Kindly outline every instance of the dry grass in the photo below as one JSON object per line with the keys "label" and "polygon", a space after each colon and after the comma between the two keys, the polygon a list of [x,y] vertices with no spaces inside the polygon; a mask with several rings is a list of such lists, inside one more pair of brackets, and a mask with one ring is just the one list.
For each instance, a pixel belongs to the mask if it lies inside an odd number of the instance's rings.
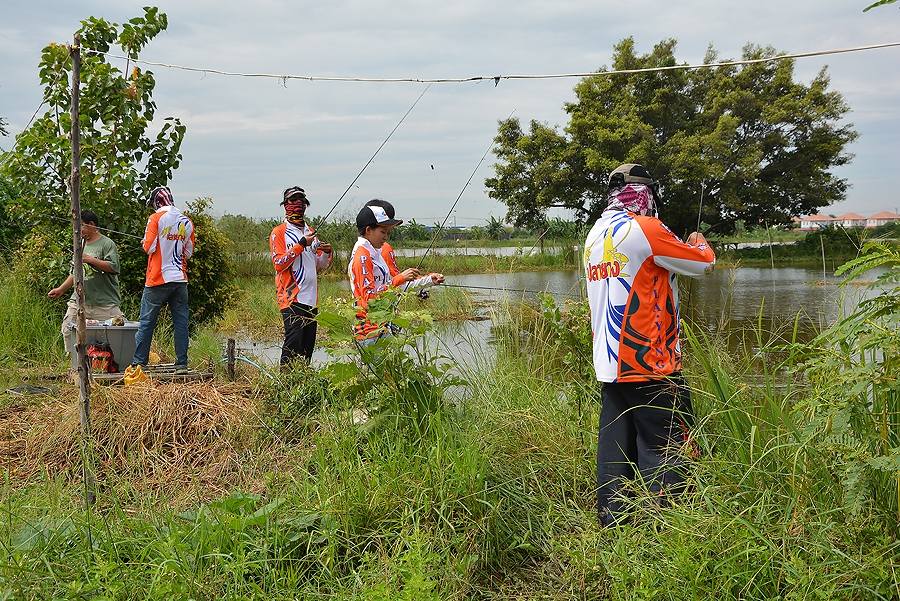
{"label": "dry grass", "polygon": [[[175,494],[177,490],[203,490],[204,495],[215,496],[238,484],[253,487],[251,473],[257,471],[253,461],[255,432],[261,424],[257,411],[257,402],[238,385],[216,385],[209,383],[150,384],[134,387],[94,387],[92,395],[92,426],[94,454],[99,481],[127,479],[132,486]],[[0,409],[0,458],[17,486],[23,486],[41,474],[77,479],[81,474],[80,427],[77,390],[68,388],[56,399],[30,406],[12,405]],[[265,454],[269,471],[284,455],[284,450],[268,448]]]}

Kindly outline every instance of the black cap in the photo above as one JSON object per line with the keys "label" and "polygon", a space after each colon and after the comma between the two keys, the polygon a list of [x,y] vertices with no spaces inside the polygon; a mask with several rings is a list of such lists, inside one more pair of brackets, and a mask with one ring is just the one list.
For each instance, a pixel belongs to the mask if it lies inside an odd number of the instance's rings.
{"label": "black cap", "polygon": [[395,215],[395,210],[392,204],[384,200],[380,199],[372,199],[365,204],[365,206],[374,206],[381,207],[385,212],[389,218],[394,219]]}
{"label": "black cap", "polygon": [[280,205],[284,205],[289,199],[299,196],[305,203],[308,207],[311,203],[306,196],[304,189],[297,186],[293,186],[284,190],[283,195],[283,199]]}
{"label": "black cap", "polygon": [[395,219],[387,213],[385,209],[379,206],[364,206],[359,212],[356,218],[356,222],[357,228],[361,230],[367,227],[375,227],[385,225],[398,225],[404,222],[401,220]]}

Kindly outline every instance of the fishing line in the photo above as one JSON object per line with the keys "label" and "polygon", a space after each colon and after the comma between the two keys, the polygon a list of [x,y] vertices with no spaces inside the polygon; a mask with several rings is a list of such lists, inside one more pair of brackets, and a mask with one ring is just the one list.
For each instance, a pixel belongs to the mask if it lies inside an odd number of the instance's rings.
{"label": "fishing line", "polygon": [[550,290],[536,290],[523,288],[521,289],[513,289],[507,288],[472,285],[449,284],[445,283],[443,286],[454,288],[473,289],[508,292],[539,294],[550,294],[556,296],[564,296],[573,298],[577,298],[578,296],[571,293],[563,292],[558,292]]}
{"label": "fishing line", "polygon": [[[143,240],[143,236],[140,236],[133,234],[109,228],[99,227],[101,226],[95,226],[98,230],[122,235],[140,240]],[[56,220],[62,222],[71,223],[71,218],[64,218],[52,215],[47,215],[48,218]]]}
{"label": "fishing line", "polygon": [[432,84],[429,83],[390,132],[386,138],[381,143],[377,149],[354,178],[324,217],[319,221],[320,225],[326,221],[346,195],[365,171],[371,163],[416,106],[425,94],[431,87]]}
{"label": "fishing line", "polygon": [[[416,269],[420,269],[429,252],[432,250],[437,239],[456,206],[488,154],[494,146],[494,139],[492,138],[491,142],[476,165],[466,182],[448,211],[439,227],[432,238],[431,242],[422,256]],[[507,118],[510,119],[515,112],[515,108]]]}

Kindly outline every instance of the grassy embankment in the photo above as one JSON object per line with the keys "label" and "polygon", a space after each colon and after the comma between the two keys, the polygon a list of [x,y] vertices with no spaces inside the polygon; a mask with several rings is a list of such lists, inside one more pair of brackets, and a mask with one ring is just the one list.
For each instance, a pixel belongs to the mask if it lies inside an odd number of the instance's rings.
{"label": "grassy embankment", "polygon": [[[827,272],[832,273],[842,264],[858,256],[862,248],[868,240],[885,239],[888,243],[896,245],[900,232],[900,226],[881,226],[870,230],[859,228],[848,229],[842,228],[829,228],[822,231],[805,233],[795,232],[773,232],[773,245],[766,244],[757,248],[747,248],[735,250],[726,250],[721,247],[717,248],[718,257],[720,264],[739,264],[743,266],[789,266],[822,268],[824,263]],[[726,242],[745,242],[749,240],[724,238],[720,240],[711,240],[714,246]]]}
{"label": "grassy embankment", "polygon": [[[729,355],[719,341],[690,335],[688,373],[699,418],[695,435],[704,453],[693,465],[690,492],[664,507],[635,487],[632,523],[609,531],[597,528],[592,499],[598,391],[591,380],[584,307],[510,307],[495,314],[498,357],[463,371],[464,393],[453,404],[440,401],[447,384],[444,369],[430,357],[387,361],[382,374],[300,371],[270,378],[245,372],[239,384],[138,390],[107,389],[96,394],[95,427],[101,491],[97,507],[86,515],[79,501],[76,393],[71,387],[31,408],[4,403],[6,470],[0,544],[0,592],[11,598],[203,599],[238,598],[452,599],[693,598],[889,599],[898,597],[898,518],[900,422],[896,328],[900,307],[894,290],[809,344],[782,348],[761,331],[753,331],[746,347]],[[900,270],[900,257],[883,254],[872,261]],[[372,417],[365,425],[354,423],[362,408]]]}

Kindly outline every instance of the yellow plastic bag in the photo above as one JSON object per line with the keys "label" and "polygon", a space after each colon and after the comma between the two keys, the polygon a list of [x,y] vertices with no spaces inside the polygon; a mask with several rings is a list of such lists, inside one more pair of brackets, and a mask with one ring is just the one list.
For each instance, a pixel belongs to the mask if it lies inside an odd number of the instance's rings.
{"label": "yellow plastic bag", "polygon": [[149,381],[149,377],[147,375],[142,369],[140,365],[136,365],[127,367],[124,373],[124,384],[127,386],[135,385],[141,383],[145,383]]}

